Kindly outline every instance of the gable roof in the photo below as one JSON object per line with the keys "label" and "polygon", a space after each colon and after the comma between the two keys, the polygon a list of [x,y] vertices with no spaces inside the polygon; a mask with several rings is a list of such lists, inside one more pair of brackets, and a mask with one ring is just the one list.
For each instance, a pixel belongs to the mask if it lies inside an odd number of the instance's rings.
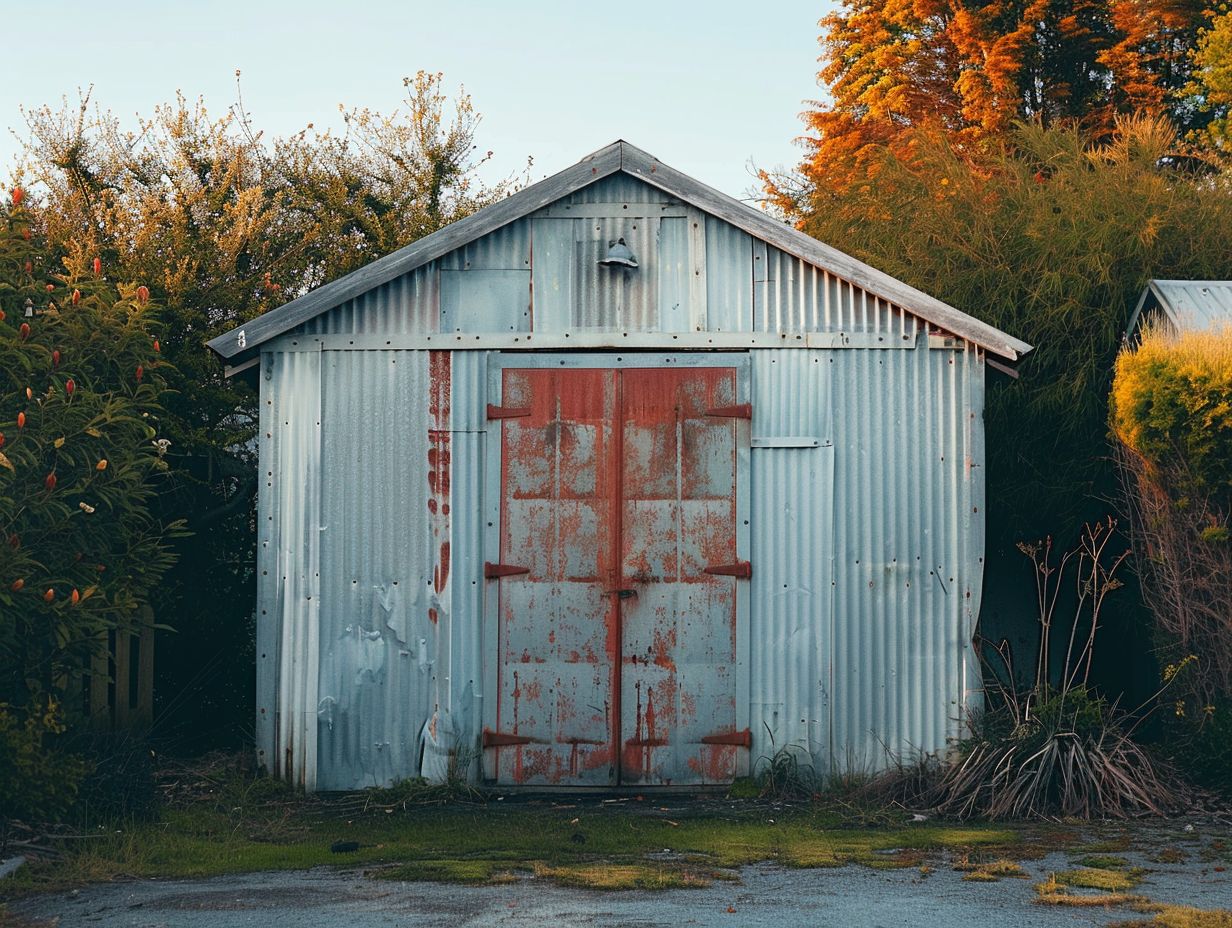
{"label": "gable roof", "polygon": [[[788,253],[818,266],[1012,363],[1033,349],[1030,345],[793,228],[666,165],[630,143],[619,140],[587,156],[574,165],[335,280],[212,339],[207,345],[224,360],[233,359],[333,308],[567,196],[596,181],[619,172],[627,173]],[[243,329],[245,337],[243,347],[236,336]]]}
{"label": "gable roof", "polygon": [[1204,330],[1232,324],[1232,281],[1192,280],[1168,280],[1152,279],[1148,283],[1131,316],[1126,331],[1127,336],[1132,336],[1143,320],[1144,313],[1158,307],[1170,324],[1180,331]]}

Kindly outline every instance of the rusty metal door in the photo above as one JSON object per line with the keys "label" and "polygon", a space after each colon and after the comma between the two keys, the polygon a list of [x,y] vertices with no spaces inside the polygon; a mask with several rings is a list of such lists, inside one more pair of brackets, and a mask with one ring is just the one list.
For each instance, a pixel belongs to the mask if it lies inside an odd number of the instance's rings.
{"label": "rusty metal door", "polygon": [[750,576],[750,565],[737,559],[737,422],[752,412],[736,402],[736,370],[714,368],[626,370],[621,379],[620,579],[622,588],[620,694],[622,747],[620,777],[622,783],[697,784],[730,782],[735,776],[738,746],[748,747],[748,734],[737,731],[736,676],[737,578]]}
{"label": "rusty metal door", "polygon": [[702,784],[728,782],[747,765],[747,714],[739,699],[738,604],[751,567],[739,559],[740,476],[747,455],[749,406],[739,403],[736,367],[709,365],[646,368],[582,367],[562,363],[557,367],[505,367],[499,371],[499,402],[487,411],[499,430],[499,479],[488,484],[498,495],[497,558],[484,565],[495,598],[495,665],[486,686],[497,697],[486,713],[483,739],[485,775],[497,782],[518,785]]}
{"label": "rusty metal door", "polygon": [[500,563],[485,566],[487,579],[499,581],[499,654],[496,728],[484,731],[484,747],[495,752],[495,777],[500,783],[609,785],[615,756],[613,698],[617,653],[618,598],[610,593],[616,489],[615,418],[617,372],[612,370],[547,370],[505,370],[502,407],[488,410],[501,424]]}

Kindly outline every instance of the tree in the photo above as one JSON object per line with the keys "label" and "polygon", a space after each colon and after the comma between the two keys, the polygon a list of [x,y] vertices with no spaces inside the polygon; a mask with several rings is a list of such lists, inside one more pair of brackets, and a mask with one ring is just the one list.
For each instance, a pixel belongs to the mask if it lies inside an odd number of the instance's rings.
{"label": "tree", "polygon": [[156,511],[156,494],[167,473],[160,404],[169,367],[159,352],[157,313],[146,286],[112,284],[101,261],[84,247],[72,247],[61,262],[54,260],[19,187],[0,214],[0,542],[0,703],[35,717],[70,699],[93,655],[106,652],[108,631],[136,629],[140,607],[149,603],[173,559],[169,541],[179,526],[162,522]]}
{"label": "tree", "polygon": [[1072,120],[1097,136],[1113,131],[1115,114],[1140,110],[1169,113],[1183,130],[1204,124],[1208,117],[1190,100],[1191,51],[1211,0],[1033,0],[980,4],[954,0],[847,0],[841,8],[822,19],[820,82],[830,89],[831,102],[814,102],[804,114],[806,156],[800,167],[803,178],[767,178],[772,204],[795,216],[807,211],[809,191],[838,191],[874,178],[885,147],[906,158],[912,130],[927,127],[948,133],[957,151],[973,154],[986,140],[1004,137],[1017,120],[1033,120],[1044,126]]}
{"label": "tree", "polygon": [[111,114],[91,112],[87,96],[78,107],[31,111],[24,175],[47,193],[37,208],[51,247],[65,253],[81,242],[124,279],[148,281],[164,326],[163,356],[170,361],[163,431],[172,443],[158,505],[165,518],[184,517],[192,535],[179,541],[180,560],[158,605],[159,618],[178,629],[159,649],[159,703],[180,705],[183,729],[198,737],[235,738],[250,717],[255,545],[254,520],[256,397],[242,381],[227,379],[203,345],[210,337],[453,221],[506,194],[511,182],[484,185],[476,171],[489,156],[478,152],[474,140],[479,118],[465,93],[450,102],[439,75],[422,72],[405,81],[406,102],[389,117],[364,109],[343,110],[345,130],[341,137],[307,128],[286,138],[266,139],[239,102],[219,118],[181,96],[128,133]]}
{"label": "tree", "polygon": [[[1223,177],[1195,177],[1176,166],[1177,133],[1166,116],[1118,118],[1113,134],[1100,143],[1075,127],[1018,123],[1002,143],[975,154],[947,135],[930,129],[911,129],[896,148],[882,147],[873,161],[878,181],[835,191],[814,190],[802,228],[809,233],[1036,346],[1020,365],[1020,379],[991,376],[986,403],[988,502],[984,634],[1000,636],[1028,626],[1016,542],[1069,533],[1108,514],[1118,486],[1107,443],[1107,401],[1115,358],[1130,313],[1149,277],[1219,279],[1232,276],[1226,229],[1232,228],[1232,190]],[[1150,643],[1139,641],[1137,654],[1103,656],[1141,661]]]}
{"label": "tree", "polygon": [[803,227],[807,232],[1037,346],[1021,365],[1021,379],[996,385],[988,401],[990,528],[1032,538],[1100,515],[1090,505],[1111,479],[1105,443],[1108,387],[1127,318],[1147,280],[1153,276],[1219,278],[1232,275],[1232,259],[1223,230],[1232,227],[1232,193],[1224,180],[1197,180],[1168,164],[1178,136],[1165,117],[1119,118],[1113,135],[1101,144],[1076,128],[1018,124],[1005,142],[977,161],[946,136],[924,129],[906,135],[910,160],[881,149],[878,183],[827,195],[819,192]]}
{"label": "tree", "polygon": [[1211,19],[1210,26],[1201,33],[1193,54],[1194,70],[1190,91],[1201,103],[1201,107],[1210,119],[1205,131],[1206,141],[1226,157],[1232,152],[1232,126],[1229,115],[1232,110],[1232,12],[1226,12]]}

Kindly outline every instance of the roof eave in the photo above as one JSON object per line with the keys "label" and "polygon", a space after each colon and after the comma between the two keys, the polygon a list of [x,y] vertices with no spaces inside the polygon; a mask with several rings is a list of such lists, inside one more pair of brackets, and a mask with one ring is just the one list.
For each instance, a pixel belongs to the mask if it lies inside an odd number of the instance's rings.
{"label": "roof eave", "polygon": [[1032,346],[838,250],[734,198],[707,186],[659,161],[651,155],[625,142],[621,167],[624,171],[792,254],[811,261],[915,314],[1011,362],[1015,362],[1033,350]]}
{"label": "roof eave", "polygon": [[810,261],[1009,362],[1017,362],[1034,347],[769,216],[674,169],[629,143],[619,139],[566,169],[415,242],[212,339],[207,346],[227,362],[252,357],[260,345],[334,307],[525,216],[593,182],[621,170],[790,253]]}
{"label": "roof eave", "polygon": [[622,143],[618,141],[585,157],[578,163],[368,264],[226,332],[207,342],[208,347],[224,360],[231,360],[254,351],[262,343],[299,325],[336,306],[400,276],[480,237],[488,234],[585,186],[620,170]]}

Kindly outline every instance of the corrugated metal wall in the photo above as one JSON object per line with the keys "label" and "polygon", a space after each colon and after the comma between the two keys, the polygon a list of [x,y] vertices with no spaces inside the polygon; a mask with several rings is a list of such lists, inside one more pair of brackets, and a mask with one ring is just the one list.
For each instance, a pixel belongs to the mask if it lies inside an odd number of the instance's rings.
{"label": "corrugated metal wall", "polygon": [[320,417],[321,354],[316,352],[266,354],[262,359],[260,424],[261,439],[258,517],[257,690],[256,743],[259,761],[273,773],[312,790],[316,783],[316,719],[320,589],[321,422]]}
{"label": "corrugated metal wall", "polygon": [[[704,306],[689,308],[712,331],[865,332],[897,348],[754,349],[751,490],[750,714],[754,762],[789,744],[806,748],[821,769],[866,769],[884,763],[884,753],[942,749],[980,685],[970,645],[980,601],[983,543],[983,362],[973,347],[931,347],[925,325],[883,301],[710,217],[701,237],[659,232],[659,270],[687,274],[694,263],[680,250],[704,245]],[[472,776],[484,695],[483,569],[488,351],[349,350],[270,351],[263,357],[261,543],[258,651],[258,746],[270,768],[315,788],[352,788],[417,775],[443,776],[451,757]],[[442,326],[440,272],[503,271],[530,276],[539,249],[532,222],[577,223],[575,219],[531,217],[314,320],[311,333],[432,333]],[[573,203],[671,203],[659,192],[619,174],[572,196]],[[670,300],[688,304],[689,281],[663,282],[652,290],[660,312],[624,317],[640,326],[664,325]],[[537,333],[553,318],[534,310]]]}

